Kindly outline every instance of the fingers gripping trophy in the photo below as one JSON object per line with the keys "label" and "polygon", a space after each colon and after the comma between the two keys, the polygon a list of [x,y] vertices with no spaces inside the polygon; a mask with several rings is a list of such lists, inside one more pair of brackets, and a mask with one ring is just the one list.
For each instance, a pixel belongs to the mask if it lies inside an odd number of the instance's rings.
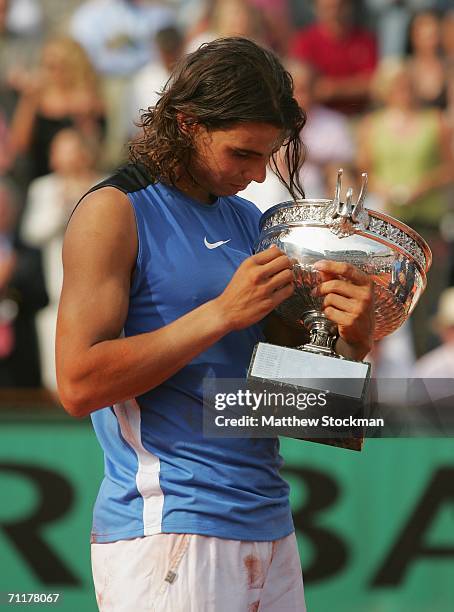
{"label": "fingers gripping trophy", "polygon": [[[354,203],[352,187],[346,191],[345,201],[341,200],[342,170],[338,170],[334,199],[304,199],[280,203],[264,213],[260,223],[260,234],[255,250],[259,252],[274,244],[293,261],[294,294],[277,307],[276,312],[291,326],[307,329],[310,336],[309,342],[297,348],[282,347],[261,342],[256,346],[251,362],[248,376],[250,380],[276,381],[281,385],[289,384],[293,388],[322,389],[334,397],[343,397],[354,402],[364,402],[370,377],[370,364],[346,359],[336,354],[334,348],[337,337],[337,326],[323,313],[323,296],[317,296],[316,287],[321,283],[321,275],[315,264],[324,260],[349,263],[368,275],[373,282],[374,294],[375,324],[374,340],[378,340],[396,330],[409,317],[426,285],[426,274],[431,264],[431,252],[425,241],[411,228],[388,215],[367,209],[364,205],[367,189],[367,174],[363,172],[360,193]],[[333,444],[350,447],[351,441],[343,440]]]}

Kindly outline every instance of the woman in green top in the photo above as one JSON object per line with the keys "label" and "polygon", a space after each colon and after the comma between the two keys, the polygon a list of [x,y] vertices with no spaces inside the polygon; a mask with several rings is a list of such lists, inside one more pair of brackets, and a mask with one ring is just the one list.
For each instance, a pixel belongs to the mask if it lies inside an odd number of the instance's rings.
{"label": "woman in green top", "polygon": [[420,301],[412,319],[415,331],[415,348],[418,355],[428,350],[429,333],[427,327],[427,320],[435,306],[440,293],[447,283],[447,246],[440,237],[439,226],[447,207],[443,187],[453,180],[453,163],[450,132],[439,110],[422,108],[417,101],[407,65],[402,60],[387,58],[380,64],[373,84],[377,98],[382,102],[382,106],[368,115],[359,126],[358,166],[369,173],[371,192],[379,196],[386,212],[408,224],[426,239],[434,252],[434,262],[429,278],[429,289]]}

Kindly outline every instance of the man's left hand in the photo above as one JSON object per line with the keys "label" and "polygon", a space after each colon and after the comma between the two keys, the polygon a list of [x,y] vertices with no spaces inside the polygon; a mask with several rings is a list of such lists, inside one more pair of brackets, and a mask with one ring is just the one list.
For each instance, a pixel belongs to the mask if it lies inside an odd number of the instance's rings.
{"label": "man's left hand", "polygon": [[321,274],[321,283],[311,292],[316,296],[324,296],[323,307],[323,312],[329,319],[337,324],[340,338],[335,347],[337,352],[347,357],[359,360],[365,357],[372,347],[375,323],[374,312],[374,297],[373,284],[369,276],[350,263],[325,260],[317,262],[314,266]]}

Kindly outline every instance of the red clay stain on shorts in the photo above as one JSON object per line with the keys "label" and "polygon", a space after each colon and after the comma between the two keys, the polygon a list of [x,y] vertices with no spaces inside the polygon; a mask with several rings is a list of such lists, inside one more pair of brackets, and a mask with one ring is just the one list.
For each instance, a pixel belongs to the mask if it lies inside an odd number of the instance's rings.
{"label": "red clay stain on shorts", "polygon": [[248,606],[248,612],[258,612],[260,602],[259,601],[255,601],[257,602],[254,602]]}
{"label": "red clay stain on shorts", "polygon": [[248,587],[252,589],[253,588],[262,588],[264,580],[262,564],[261,559],[251,554],[245,557],[243,561],[247,572],[248,582]]}

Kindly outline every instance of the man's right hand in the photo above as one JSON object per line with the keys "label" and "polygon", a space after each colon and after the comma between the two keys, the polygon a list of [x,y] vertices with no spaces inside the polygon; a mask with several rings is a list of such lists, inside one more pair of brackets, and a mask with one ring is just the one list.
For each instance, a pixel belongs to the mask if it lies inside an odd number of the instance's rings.
{"label": "man's right hand", "polygon": [[239,267],[224,291],[215,301],[220,308],[230,330],[239,330],[255,324],[266,316],[278,305],[293,294],[294,289],[293,282],[292,261],[274,245],[246,259]]}

